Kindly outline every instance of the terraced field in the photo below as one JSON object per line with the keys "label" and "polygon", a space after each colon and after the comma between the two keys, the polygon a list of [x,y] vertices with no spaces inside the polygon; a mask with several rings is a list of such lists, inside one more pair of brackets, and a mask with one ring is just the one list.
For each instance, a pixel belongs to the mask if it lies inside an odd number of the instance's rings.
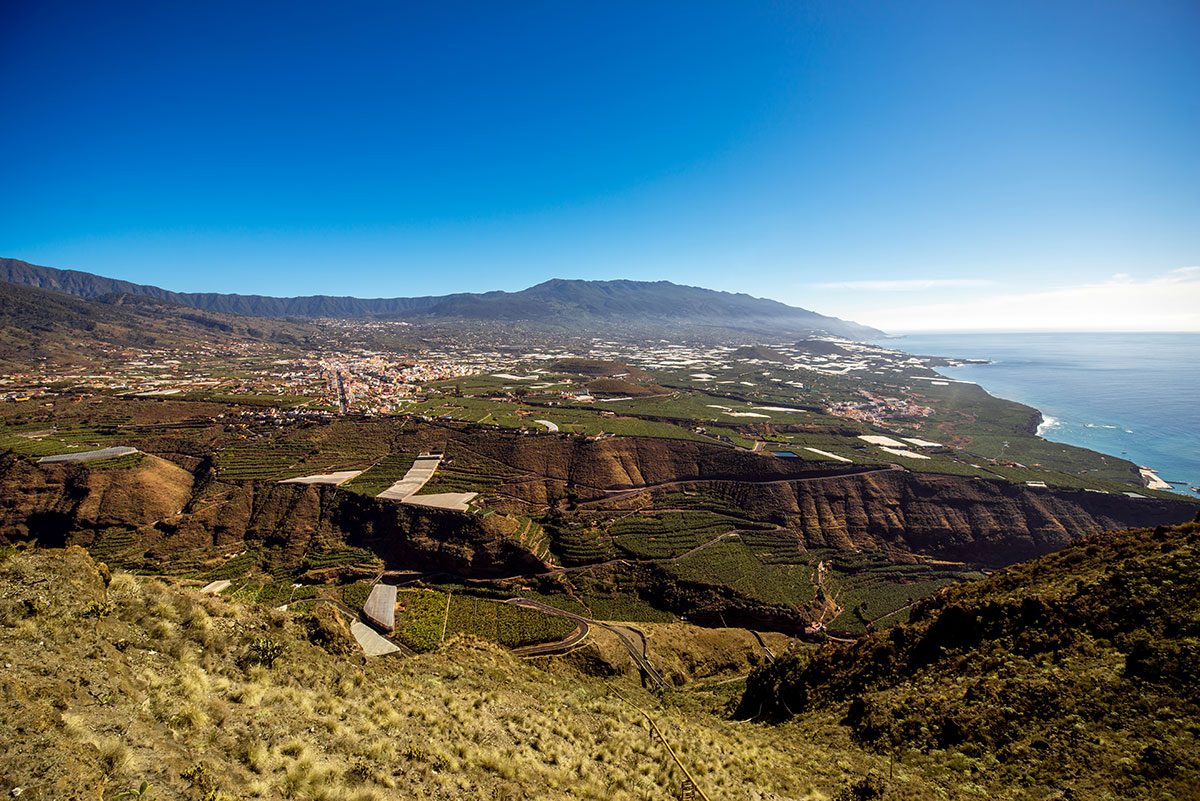
{"label": "terraced field", "polygon": [[396,453],[384,457],[358,476],[341,485],[342,489],[373,497],[384,491],[403,478],[416,459],[416,454]]}
{"label": "terraced field", "polygon": [[460,447],[452,446],[447,452],[447,459],[442,462],[434,476],[421,490],[419,494],[431,494],[449,492],[476,492],[482,494],[497,492],[505,481],[521,476],[520,472],[499,462],[479,455]]}
{"label": "terraced field", "polygon": [[114,527],[104,530],[99,539],[87,548],[92,558],[99,562],[118,562],[121,556],[130,550],[136,543],[136,537],[132,530]]}
{"label": "terraced field", "polygon": [[[587,607],[588,615],[597,620],[632,622],[677,622],[677,618],[670,613],[655,607],[647,601],[626,593],[614,593],[610,595],[594,594],[585,594],[580,597]],[[566,609],[561,604],[551,604]]]}
{"label": "terraced field", "polygon": [[632,515],[619,519],[608,528],[608,532],[617,548],[632,557],[647,559],[673,558],[736,528],[739,521],[709,512],[665,511]]}
{"label": "terraced field", "polygon": [[315,585],[295,584],[289,579],[276,579],[261,576],[257,578],[237,581],[223,594],[237,599],[242,602],[274,607],[315,598],[318,594],[318,589]]}
{"label": "terraced field", "polygon": [[302,560],[300,570],[305,571],[319,571],[337,567],[350,566],[354,565],[375,568],[382,567],[382,561],[376,554],[363,549],[347,547],[333,550],[312,552],[306,553]]}
{"label": "terraced field", "polygon": [[116,425],[93,425],[89,426],[71,425],[54,426],[42,424],[0,426],[0,449],[8,449],[25,456],[35,458],[124,444],[137,432],[117,430]]}
{"label": "terraced field", "polygon": [[870,621],[879,620],[879,625],[890,625],[907,620],[908,611],[904,607],[944,586],[963,581],[981,579],[983,574],[957,569],[951,565],[913,564],[893,564],[881,550],[867,550],[862,552],[813,552],[817,557],[828,560],[829,567],[825,579],[826,589],[844,611],[828,626],[831,632],[854,636],[864,634]]}
{"label": "terraced field", "polygon": [[703,492],[671,490],[661,490],[653,493],[652,497],[655,508],[685,509],[691,511],[704,511],[713,512],[738,521],[739,525],[750,521],[745,510],[735,505],[725,498]]}
{"label": "terraced field", "polygon": [[518,517],[519,526],[516,532],[510,536],[523,547],[545,562],[552,563],[556,562],[555,556],[551,548],[550,538],[540,524],[530,518]]}
{"label": "terraced field", "polygon": [[243,577],[256,568],[261,560],[261,553],[256,550],[248,550],[238,555],[233,557],[210,569],[199,576],[201,580],[208,582],[228,579],[230,580]]}
{"label": "terraced field", "polygon": [[567,619],[545,614],[532,610],[487,599],[455,594],[451,599],[447,632],[473,634],[509,647],[518,647],[563,639],[576,628],[576,623]]}
{"label": "terraced field", "polygon": [[257,442],[227,446],[217,453],[217,469],[219,477],[228,480],[277,480],[306,474],[304,470],[297,465],[311,453],[311,448],[305,445],[283,442]]}
{"label": "terraced field", "polygon": [[813,560],[812,554],[804,548],[803,541],[787,531],[743,531],[740,536],[742,541],[754,556],[765,564],[784,565],[810,564]]}
{"label": "terraced field", "polygon": [[618,554],[611,537],[607,535],[599,525],[579,523],[556,528],[551,546],[565,566],[593,564],[616,558]]}
{"label": "terraced field", "polygon": [[776,563],[764,561],[739,537],[732,537],[714,544],[677,562],[665,563],[663,567],[681,579],[715,585],[726,585],[747,596],[767,604],[801,606],[811,601],[816,595],[815,568],[807,564]]}

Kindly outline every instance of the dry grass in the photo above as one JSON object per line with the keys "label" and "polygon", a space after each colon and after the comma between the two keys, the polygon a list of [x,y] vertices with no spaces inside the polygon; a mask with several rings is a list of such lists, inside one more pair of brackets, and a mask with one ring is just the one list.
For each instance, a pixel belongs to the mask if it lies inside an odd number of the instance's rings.
{"label": "dry grass", "polygon": [[[56,600],[57,613],[36,616],[34,631],[24,624],[0,629],[0,650],[38,685],[54,728],[48,751],[25,768],[0,762],[0,775],[27,772],[31,787],[47,761],[71,759],[85,745],[89,750],[76,783],[103,782],[105,799],[148,780],[158,801],[212,797],[316,800],[546,798],[625,801],[676,798],[682,776],[635,708],[610,693],[614,686],[561,665],[545,671],[475,638],[457,638],[437,652],[416,658],[371,660],[333,656],[305,641],[302,628],[288,618],[193,595],[156,581],[116,575],[106,593],[116,612],[98,625],[75,623],[72,634],[36,651],[30,646],[52,629],[72,627],[71,605],[90,601],[85,592]],[[845,742],[840,726],[814,732],[729,721],[710,712],[726,699],[679,693],[656,699],[627,677],[617,678],[620,692],[652,713],[680,756],[713,798],[827,798],[846,780],[881,764]],[[54,661],[104,704],[81,701],[76,688],[36,676],[36,658]],[[285,648],[272,669],[246,660],[251,642],[267,636]],[[21,736],[0,723],[6,741]],[[182,778],[190,770],[204,782]]]}

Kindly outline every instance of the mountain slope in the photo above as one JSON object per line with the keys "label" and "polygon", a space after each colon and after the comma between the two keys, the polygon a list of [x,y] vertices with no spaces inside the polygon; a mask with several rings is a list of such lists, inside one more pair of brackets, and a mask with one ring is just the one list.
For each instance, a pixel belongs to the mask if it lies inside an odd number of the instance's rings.
{"label": "mountain slope", "polygon": [[181,343],[226,343],[252,340],[287,346],[303,344],[316,330],[307,324],[250,318],[217,312],[203,311],[148,297],[124,294],[112,294],[86,299],[61,292],[0,282],[0,365],[27,365],[36,359],[92,358],[105,348],[124,347],[158,347]]}
{"label": "mountain slope", "polygon": [[372,317],[418,319],[460,319],[482,321],[525,321],[572,328],[611,321],[656,326],[682,325],[794,332],[817,332],[862,339],[882,334],[874,329],[774,301],[664,282],[552,280],[518,292],[465,293],[436,297],[362,299],[321,295],[289,298],[215,293],[181,293],[80,272],[38,266],[14,259],[0,259],[0,280],[92,298],[117,293],[145,296],[206,310],[266,317]]}
{"label": "mountain slope", "polygon": [[[624,675],[591,676],[545,659],[525,661],[474,637],[451,638],[433,654],[365,659],[347,630],[354,619],[329,604],[280,612],[110,571],[74,547],[63,550],[0,551],[0,718],[0,795],[25,801],[94,801],[136,797],[144,782],[148,801],[213,801],[256,798],[349,801],[520,799],[623,801],[676,798],[684,776],[661,743],[646,727],[638,707],[649,710],[680,758],[714,798],[816,799],[883,760],[850,748],[832,757],[810,738],[778,740],[775,732],[744,723],[732,723],[696,708],[721,702],[701,690],[685,705],[664,704]],[[619,652],[605,631],[588,636],[594,655]],[[925,798],[937,790],[917,780],[912,790]]]}
{"label": "mountain slope", "polygon": [[[752,676],[738,710],[742,717],[786,718],[840,710],[858,742],[921,764],[932,759],[959,764],[965,781],[975,782],[993,798],[1022,786],[1031,798],[1195,798],[1200,781],[1200,706],[1194,690],[1200,681],[1200,522],[1183,525],[1094,535],[1058,553],[1001,571],[986,581],[948,589],[916,605],[911,621],[849,646],[825,649],[808,658],[789,658]],[[1067,795],[1049,795],[1052,786]]]}

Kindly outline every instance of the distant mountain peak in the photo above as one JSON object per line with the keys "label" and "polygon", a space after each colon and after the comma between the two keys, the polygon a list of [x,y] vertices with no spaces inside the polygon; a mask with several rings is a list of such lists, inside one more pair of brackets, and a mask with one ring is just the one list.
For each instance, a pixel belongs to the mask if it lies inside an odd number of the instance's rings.
{"label": "distant mountain peak", "polygon": [[37,266],[15,259],[0,259],[0,280],[92,298],[118,293],[148,297],[201,309],[261,317],[419,319],[458,319],[480,321],[523,321],[569,330],[610,326],[615,323],[650,328],[734,329],[745,333],[774,334],[830,334],[859,340],[883,334],[878,330],[767,299],[677,284],[668,281],[596,280],[553,278],[518,292],[461,293],[443,296],[369,299],[321,295],[293,297],[208,293],[182,293],[76,271]]}

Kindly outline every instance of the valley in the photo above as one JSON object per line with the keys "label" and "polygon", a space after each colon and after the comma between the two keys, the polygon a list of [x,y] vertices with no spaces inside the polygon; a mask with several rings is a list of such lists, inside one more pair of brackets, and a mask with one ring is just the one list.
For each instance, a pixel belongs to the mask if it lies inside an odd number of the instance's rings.
{"label": "valley", "polygon": [[[852,637],[905,620],[912,603],[931,593],[1103,530],[1186,521],[1197,508],[1180,496],[1148,489],[1134,464],[1037,438],[1038,412],[937,374],[930,359],[828,336],[746,343],[738,337],[649,341],[596,338],[583,333],[499,332],[481,323],[304,322],[304,344],[215,340],[123,343],[116,309],[108,350],[64,345],[59,356],[5,377],[7,402],[0,406],[3,486],[0,536],[7,542],[84,546],[113,567],[204,583],[228,581],[225,594],[266,605],[357,599],[358,589],[397,575],[443,604],[443,638],[461,629],[513,645],[494,623],[450,626],[452,597],[490,604],[523,598],[594,619],[742,626],[807,638]],[[420,604],[402,606],[396,637],[426,643]],[[38,460],[114,447],[136,450],[119,457],[54,464]],[[413,463],[429,453],[439,456],[414,488],[395,494]],[[55,294],[22,288],[28,309],[66,301]],[[540,622],[549,642],[567,632]]]}
{"label": "valley", "polygon": [[[1077,542],[1106,544],[1113,530],[1186,523],[1200,508],[1186,497],[1151,489],[1135,464],[1038,438],[1039,412],[938,374],[942,361],[830,335],[693,330],[599,336],[592,328],[479,320],[270,320],[179,308],[169,300],[83,299],[17,286],[1,308],[9,369],[0,382],[0,570],[7,573],[0,644],[10,664],[28,664],[31,635],[52,643],[56,660],[101,659],[121,689],[83,668],[78,674],[102,707],[80,707],[66,686],[49,686],[23,668],[5,681],[16,721],[48,720],[35,698],[52,697],[64,712],[55,744],[77,744],[86,759],[41,758],[33,798],[70,798],[70,783],[100,786],[107,800],[159,786],[164,798],[276,797],[374,799],[401,789],[415,797],[660,797],[753,784],[769,797],[920,797],[958,787],[953,770],[982,771],[974,732],[944,758],[916,735],[877,732],[875,695],[854,700],[835,688],[814,704],[791,687],[796,671],[853,671],[872,642],[917,636],[934,608]],[[496,707],[520,710],[522,727],[548,727],[534,749],[559,754],[543,764]],[[446,730],[418,743],[396,733],[413,714]],[[420,689],[446,681],[466,689],[473,712],[444,696]],[[164,737],[194,746],[151,761],[140,742],[162,752]],[[1045,764],[1013,750],[1012,762],[1046,782]],[[635,726],[648,715],[673,733],[646,740]],[[795,746],[813,725],[822,732],[808,751]],[[793,767],[767,782],[764,760]],[[107,708],[134,721],[117,735]],[[96,619],[82,640],[68,620]],[[672,735],[704,731],[699,749]],[[372,712],[399,698],[405,714]],[[264,703],[281,713],[262,729]],[[336,704],[313,694],[335,686]],[[9,767],[7,783],[31,781]]]}

